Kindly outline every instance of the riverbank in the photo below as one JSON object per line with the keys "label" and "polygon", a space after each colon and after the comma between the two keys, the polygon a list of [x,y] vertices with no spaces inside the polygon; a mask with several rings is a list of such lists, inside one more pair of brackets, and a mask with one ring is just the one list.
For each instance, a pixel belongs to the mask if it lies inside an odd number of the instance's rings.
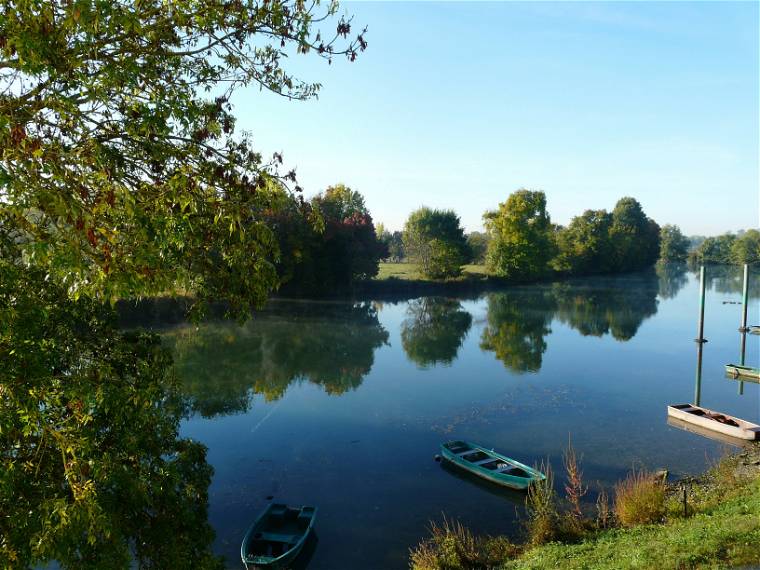
{"label": "riverbank", "polygon": [[[455,555],[463,534],[435,535],[412,552],[412,566],[413,570],[462,569],[494,567],[506,570],[593,568],[598,569],[655,568],[663,569],[733,567],[738,566],[755,567],[760,561],[760,444],[754,444],[741,452],[725,458],[702,476],[667,484],[664,503],[664,515],[659,523],[602,529],[595,522],[575,541],[559,541],[533,546],[519,544],[505,549],[504,539],[472,538],[470,549],[476,564]],[[472,551],[472,543],[493,550],[496,543],[505,555],[486,561],[488,553]],[[683,504],[683,488],[687,490],[686,509]]]}

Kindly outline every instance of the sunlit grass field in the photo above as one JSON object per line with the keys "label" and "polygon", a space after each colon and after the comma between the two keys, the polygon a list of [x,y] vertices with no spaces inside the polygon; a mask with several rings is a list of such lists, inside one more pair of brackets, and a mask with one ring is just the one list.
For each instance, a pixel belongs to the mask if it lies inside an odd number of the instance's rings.
{"label": "sunlit grass field", "polygon": [[[391,278],[407,280],[432,280],[422,275],[419,271],[417,264],[409,263],[380,263],[378,274],[375,279],[380,280],[385,280]],[[485,265],[464,265],[462,276],[457,279],[463,279],[481,278],[487,275]]]}

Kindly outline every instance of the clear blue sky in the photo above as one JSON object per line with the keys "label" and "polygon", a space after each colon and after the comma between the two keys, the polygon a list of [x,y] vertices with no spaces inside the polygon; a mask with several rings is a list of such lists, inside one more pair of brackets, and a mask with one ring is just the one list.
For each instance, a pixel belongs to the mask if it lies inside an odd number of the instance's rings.
{"label": "clear blue sky", "polygon": [[758,2],[517,2],[491,3],[393,2],[342,4],[358,24],[367,24],[369,48],[353,64],[339,58],[330,66],[312,56],[294,56],[288,64],[304,78],[324,84],[318,101],[292,102],[251,88],[238,94],[234,101],[241,128],[252,131],[263,152],[283,151],[287,166],[295,166],[307,197],[340,181],[363,193],[374,220],[399,230],[410,211],[422,205],[456,210],[468,231],[482,228],[482,215],[520,187],[545,190],[552,221],[563,224],[587,208],[612,208],[619,196],[635,196],[658,223],[677,223],[686,234],[713,234],[760,225]]}

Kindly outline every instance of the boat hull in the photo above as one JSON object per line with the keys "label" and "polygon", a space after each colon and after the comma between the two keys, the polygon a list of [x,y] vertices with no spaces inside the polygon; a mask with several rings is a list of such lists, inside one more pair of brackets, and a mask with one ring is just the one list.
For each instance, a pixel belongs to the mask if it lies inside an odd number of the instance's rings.
{"label": "boat hull", "polygon": [[299,555],[312,531],[316,514],[316,507],[303,506],[295,508],[280,504],[272,504],[267,507],[248,529],[241,545],[241,558],[243,563],[248,570],[261,569],[288,569]]}
{"label": "boat hull", "polygon": [[531,477],[516,477],[495,472],[468,461],[460,454],[455,453],[447,447],[448,444],[461,442],[448,442],[441,445],[441,455],[444,460],[464,470],[496,485],[517,490],[527,490],[534,481],[545,479],[542,474],[527,466],[512,459],[472,443],[462,442],[471,448],[471,453],[481,452],[497,461],[502,461],[515,466],[526,472]]}
{"label": "boat hull", "polygon": [[[688,404],[675,404],[667,407],[668,416],[678,419],[691,424],[741,440],[756,440],[760,432],[760,426],[747,421],[701,407]],[[730,425],[716,420],[709,417],[708,414],[724,416],[738,425]],[[687,410],[701,410],[704,415],[698,415]]]}
{"label": "boat hull", "polygon": [[748,378],[754,380],[760,380],[760,369],[734,364],[728,364],[724,367],[727,375],[733,378]]}

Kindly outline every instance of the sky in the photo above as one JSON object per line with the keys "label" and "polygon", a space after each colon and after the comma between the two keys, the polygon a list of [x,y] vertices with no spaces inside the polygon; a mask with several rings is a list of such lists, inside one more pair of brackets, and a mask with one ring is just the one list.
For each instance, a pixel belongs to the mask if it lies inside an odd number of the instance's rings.
{"label": "sky", "polygon": [[346,2],[340,9],[354,16],[354,28],[367,25],[369,47],[353,64],[339,57],[330,66],[312,54],[292,56],[284,64],[303,79],[322,83],[319,99],[305,102],[287,100],[250,86],[233,97],[239,127],[251,131],[258,148],[266,153],[282,150],[286,166],[294,167],[307,198],[338,182],[362,193],[374,220],[392,230],[401,229],[409,213],[420,206],[455,210],[467,231],[482,230],[482,216],[520,187],[545,191],[552,221],[563,225],[587,209],[611,209],[620,197],[633,195],[656,222],[677,224],[687,235],[712,235],[760,225],[759,3],[755,2],[640,2]]}

